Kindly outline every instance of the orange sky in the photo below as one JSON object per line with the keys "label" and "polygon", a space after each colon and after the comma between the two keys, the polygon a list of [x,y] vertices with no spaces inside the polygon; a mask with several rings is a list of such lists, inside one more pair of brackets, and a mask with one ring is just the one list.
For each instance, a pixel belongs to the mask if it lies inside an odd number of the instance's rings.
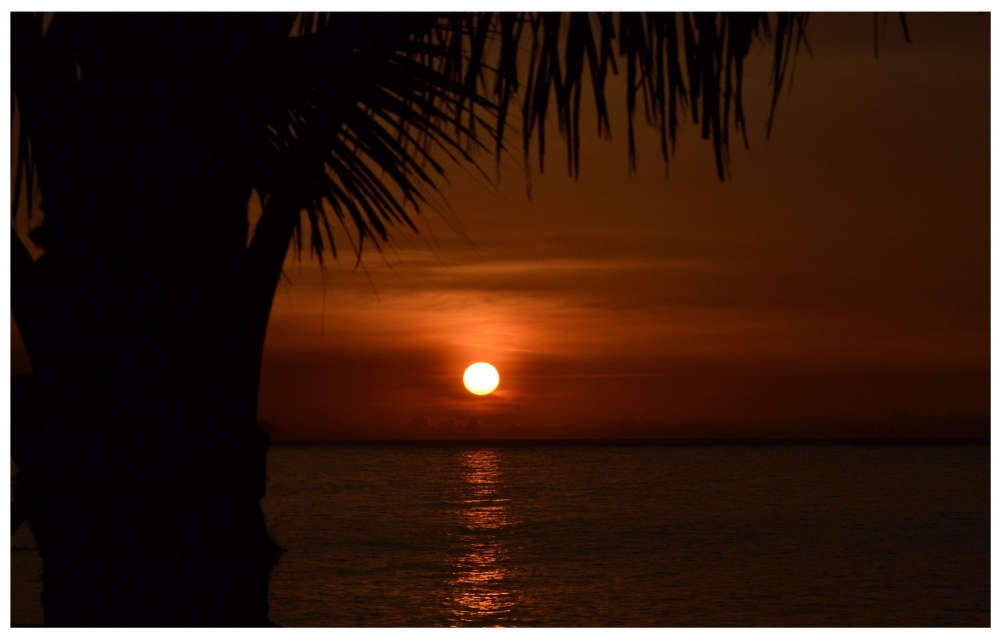
{"label": "orange sky", "polygon": [[[627,175],[623,90],[616,87],[611,98],[613,142],[584,138],[579,182],[567,178],[563,146],[550,144],[545,174],[533,178],[532,198],[527,197],[519,155],[506,158],[498,194],[455,166],[443,191],[465,236],[449,227],[447,216],[428,211],[418,218],[419,236],[400,228],[382,255],[371,249],[356,272],[349,252],[322,274],[314,261],[289,259],[275,299],[264,357],[259,416],[275,423],[282,438],[317,438],[446,435],[578,435],[597,425],[605,435],[626,434],[626,420],[706,430],[727,422],[731,432],[757,432],[749,423],[784,425],[787,435],[816,435],[817,421],[833,422],[825,433],[857,434],[839,422],[883,418],[905,409],[916,417],[989,413],[990,114],[989,15],[908,15],[913,44],[905,46],[897,20],[890,19],[874,58],[871,15],[814,14],[808,34],[814,56],[800,54],[791,94],[782,97],[771,139],[765,140],[770,52],[751,51],[745,81],[750,150],[732,146],[731,181],[718,182],[710,147],[690,124],[683,129],[666,179],[655,129],[639,129],[638,175]],[[465,366],[487,360],[501,372],[500,388],[490,396],[475,397],[461,386]],[[937,436],[956,433],[938,425]]]}
{"label": "orange sky", "polygon": [[[399,232],[383,257],[372,251],[364,259],[372,283],[348,256],[327,269],[325,295],[316,263],[290,260],[275,301],[265,354],[260,413],[288,437],[407,435],[446,418],[463,425],[473,416],[489,428],[518,422],[524,435],[538,429],[572,435],[583,427],[627,419],[667,423],[766,422],[807,424],[819,419],[880,418],[904,409],[915,415],[974,414],[989,411],[989,15],[909,16],[913,45],[904,45],[898,24],[891,19],[874,58],[870,15],[813,15],[809,36],[814,56],[800,55],[792,92],[781,100],[772,137],[766,141],[767,54],[753,54],[746,78],[750,149],[732,148],[732,181],[717,182],[710,149],[688,125],[666,179],[653,130],[640,137],[638,176],[627,176],[623,99],[614,100],[613,141],[584,139],[579,183],[567,178],[562,148],[554,145],[528,199],[518,157],[508,158],[497,195],[457,168],[448,171],[453,183],[444,192],[469,240],[465,241],[434,212],[420,216],[421,236]],[[476,398],[461,386],[464,367],[481,359],[497,366],[502,378],[496,394]]]}

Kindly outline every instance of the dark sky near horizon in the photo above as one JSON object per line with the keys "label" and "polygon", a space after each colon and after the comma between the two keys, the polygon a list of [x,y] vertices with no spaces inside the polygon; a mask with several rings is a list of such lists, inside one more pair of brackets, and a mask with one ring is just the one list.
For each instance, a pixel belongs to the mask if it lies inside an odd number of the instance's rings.
{"label": "dark sky near horizon", "polygon": [[[891,17],[874,56],[871,14],[813,14],[808,35],[813,55],[799,54],[791,93],[781,97],[771,138],[765,140],[770,50],[752,49],[744,79],[750,149],[732,145],[731,180],[718,182],[710,146],[690,123],[683,127],[666,178],[655,129],[638,127],[638,175],[628,176],[623,91],[620,80],[611,92],[613,142],[584,136],[579,181],[566,177],[565,151],[553,126],[543,175],[534,174],[529,200],[518,153],[505,159],[498,193],[458,166],[449,167],[450,184],[441,188],[454,216],[427,211],[417,218],[420,235],[398,228],[383,254],[367,250],[364,273],[347,251],[322,274],[316,261],[289,259],[276,295],[264,355],[259,412],[285,438],[332,438],[414,430],[442,420],[552,427],[569,438],[582,427],[627,419],[698,426],[719,422],[805,423],[848,416],[876,419],[900,410],[923,416],[987,413],[990,401],[990,15],[917,13],[907,16],[913,44],[905,45],[898,21]],[[473,396],[461,386],[463,369],[477,360],[493,363],[501,374],[500,387],[488,397]],[[596,128],[588,111],[582,127]]]}

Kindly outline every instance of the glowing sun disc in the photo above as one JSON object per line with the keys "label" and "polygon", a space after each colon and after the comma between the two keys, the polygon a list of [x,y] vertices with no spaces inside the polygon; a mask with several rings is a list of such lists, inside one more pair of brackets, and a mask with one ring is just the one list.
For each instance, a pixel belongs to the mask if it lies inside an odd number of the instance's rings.
{"label": "glowing sun disc", "polygon": [[467,389],[472,393],[478,395],[485,395],[494,391],[497,387],[499,383],[499,375],[496,369],[490,364],[483,362],[479,362],[469,366],[466,370],[463,377],[463,381]]}

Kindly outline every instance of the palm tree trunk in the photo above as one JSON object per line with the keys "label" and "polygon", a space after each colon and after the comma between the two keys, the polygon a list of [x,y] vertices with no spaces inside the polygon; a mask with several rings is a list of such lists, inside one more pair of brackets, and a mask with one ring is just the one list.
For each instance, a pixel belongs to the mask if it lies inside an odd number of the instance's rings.
{"label": "palm tree trunk", "polygon": [[[278,194],[250,251],[243,235],[225,251],[217,243],[182,243],[184,254],[177,254],[176,243],[162,244],[128,269],[100,268],[103,259],[90,255],[82,276],[54,252],[33,263],[15,248],[12,305],[35,369],[34,379],[15,397],[13,449],[21,473],[16,491],[43,558],[43,604],[47,626],[268,626],[267,590],[269,573],[281,550],[267,535],[260,504],[265,489],[267,436],[257,427],[256,408],[262,349],[271,302],[299,207]],[[198,205],[245,215],[247,192],[220,182],[217,193]],[[102,202],[111,208],[130,204],[109,193]],[[170,218],[167,210],[155,212],[154,219]],[[192,268],[191,263],[211,263],[211,268]]]}
{"label": "palm tree trunk", "polygon": [[[176,293],[188,286],[165,287],[163,296],[107,289],[103,299],[114,311],[76,312],[44,324],[46,351],[38,354],[33,387],[17,392],[15,400],[15,459],[22,471],[17,491],[43,558],[43,602],[47,625],[78,626],[127,625],[265,625],[267,621],[267,581],[279,549],[267,536],[259,501],[264,495],[266,436],[256,425],[257,384],[266,315],[241,312],[250,305],[234,282],[233,292],[208,301],[205,294]],[[47,297],[62,302],[74,295],[65,293]],[[59,316],[56,306],[48,308],[47,316]]]}
{"label": "palm tree trunk", "polygon": [[[98,255],[115,248],[94,237],[98,247],[50,252],[15,279],[13,306],[35,368],[34,399],[20,400],[21,423],[33,422],[34,430],[18,436],[19,494],[43,559],[43,605],[48,626],[242,626],[267,625],[267,578],[280,549],[268,538],[259,502],[265,491],[266,436],[256,425],[257,386],[267,317],[281,262],[271,277],[249,277],[258,268],[245,249],[245,230],[233,222],[234,230],[213,241],[179,241],[147,242],[141,259],[128,259],[124,268]],[[184,202],[216,217],[245,218],[247,192],[219,178],[213,193],[203,187],[201,201]],[[107,193],[102,214],[137,204],[128,197]],[[292,224],[286,223],[270,243],[287,247]],[[169,219],[172,211],[153,209],[152,219]],[[46,213],[71,215],[50,201]],[[66,206],[94,205],[79,197]],[[72,211],[74,218],[86,214],[86,208]],[[138,238],[117,238],[123,246]],[[205,176],[190,174],[192,184]]]}
{"label": "palm tree trunk", "polygon": [[[298,208],[275,222],[276,208],[268,213],[269,237],[254,254],[247,250],[247,212],[252,169],[246,162],[259,114],[247,106],[270,47],[287,37],[290,19],[268,15],[226,16],[84,14],[55,19],[43,41],[26,16],[14,16],[15,83],[22,124],[30,130],[33,157],[44,198],[44,256],[33,262],[17,239],[12,250],[12,307],[35,371],[33,379],[14,384],[12,450],[20,471],[15,495],[36,538],[43,561],[43,604],[47,626],[267,626],[268,575],[280,550],[268,536],[259,502],[265,489],[267,436],[256,426],[257,383],[270,302],[289,240]],[[83,81],[62,63],[61,47],[80,51]]]}

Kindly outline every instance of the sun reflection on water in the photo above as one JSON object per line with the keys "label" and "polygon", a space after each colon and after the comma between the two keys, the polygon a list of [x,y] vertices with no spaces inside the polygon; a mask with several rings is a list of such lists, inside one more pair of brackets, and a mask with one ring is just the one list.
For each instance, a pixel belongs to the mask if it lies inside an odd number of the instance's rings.
{"label": "sun reflection on water", "polygon": [[503,484],[498,453],[494,449],[469,450],[462,454],[463,476],[460,516],[460,530],[456,538],[461,544],[460,554],[453,564],[453,625],[497,626],[512,623],[516,590],[511,587],[509,562],[511,546],[507,531],[514,523],[509,516],[509,499],[503,496]]}

